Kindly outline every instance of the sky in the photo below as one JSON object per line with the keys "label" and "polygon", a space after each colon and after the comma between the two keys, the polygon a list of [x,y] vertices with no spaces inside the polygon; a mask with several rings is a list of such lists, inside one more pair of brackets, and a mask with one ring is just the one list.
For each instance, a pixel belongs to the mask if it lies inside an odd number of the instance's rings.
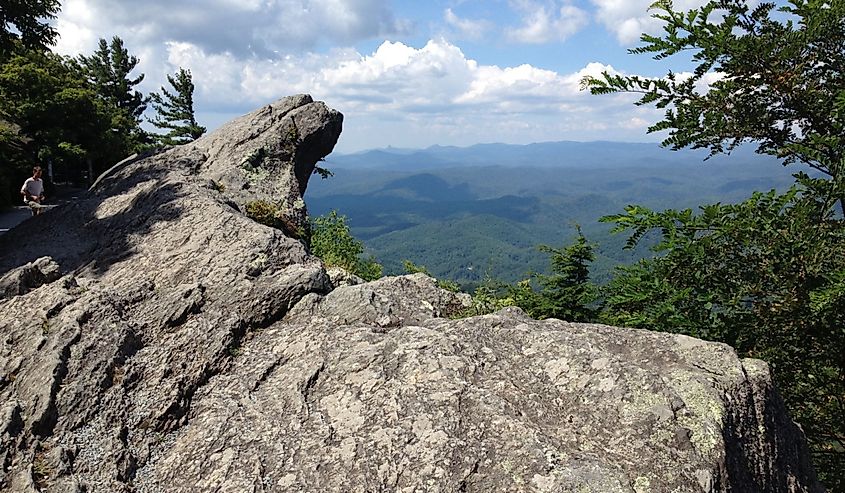
{"label": "sky", "polygon": [[[196,88],[194,96],[197,120],[211,130],[231,119],[289,94],[307,93],[344,113],[344,129],[335,151],[346,153],[389,146],[407,148],[499,142],[519,144],[565,140],[658,141],[661,135],[647,135],[646,128],[660,118],[660,110],[635,106],[633,95],[593,96],[580,88],[581,77],[603,72],[663,76],[669,70],[689,70],[682,59],[657,62],[644,55],[629,55],[626,50],[637,45],[641,32],[660,33],[660,27],[647,10],[651,0],[143,0],[64,0],[55,24],[61,37],[54,51],[71,56],[94,53],[98,39],[119,36],[140,62],[135,71],[146,75],[138,89],[146,94],[167,84],[166,77],[182,67],[191,70]],[[705,0],[675,0],[678,10],[702,5]]]}

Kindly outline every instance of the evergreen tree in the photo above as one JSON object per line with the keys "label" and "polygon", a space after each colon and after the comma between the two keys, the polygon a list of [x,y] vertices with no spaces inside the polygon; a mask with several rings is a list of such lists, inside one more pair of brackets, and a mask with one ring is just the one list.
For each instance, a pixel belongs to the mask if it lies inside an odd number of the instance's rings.
{"label": "evergreen tree", "polygon": [[6,59],[14,49],[19,41],[23,48],[44,50],[55,43],[58,34],[54,27],[49,24],[49,20],[54,19],[61,8],[59,0],[4,0],[0,6],[0,60]]}
{"label": "evergreen tree", "polygon": [[[592,322],[596,317],[597,310],[592,305],[597,299],[597,288],[589,280],[589,265],[594,259],[593,246],[589,243],[578,228],[578,237],[573,244],[562,248],[540,245],[538,249],[550,255],[550,275],[539,274],[518,283],[506,287],[506,303],[518,306],[531,316],[538,319],[553,318],[575,322]],[[532,285],[539,285],[540,289],[536,291]]]}
{"label": "evergreen tree", "polygon": [[555,248],[545,245],[539,246],[540,250],[549,254],[552,274],[538,276],[539,283],[542,288],[536,309],[539,318],[555,318],[575,322],[593,322],[597,311],[589,306],[597,299],[597,289],[589,280],[589,264],[596,259],[591,246],[578,228],[578,237],[574,243],[564,248]]}
{"label": "evergreen tree", "polygon": [[159,136],[160,141],[166,145],[178,145],[190,142],[199,138],[205,133],[206,128],[198,124],[195,118],[193,103],[194,86],[190,70],[180,68],[175,77],[170,75],[166,76],[173,89],[172,93],[162,86],[160,94],[153,92],[150,96],[157,116],[150,122],[158,128],[168,130],[166,134]]}
{"label": "evergreen tree", "polygon": [[140,118],[147,107],[146,100],[141,93],[133,89],[144,80],[145,75],[141,74],[134,78],[130,77],[131,72],[135,69],[140,60],[134,56],[130,56],[121,38],[114,36],[109,44],[106,40],[101,38],[97,49],[92,56],[80,56],[79,61],[83,68],[85,74],[92,83],[99,94],[110,104],[124,111],[140,122]]}
{"label": "evergreen tree", "polygon": [[27,175],[26,169],[37,162],[49,159],[75,169],[87,169],[88,159],[100,162],[113,158],[122,146],[111,129],[112,111],[102,101],[92,86],[63,58],[52,53],[35,50],[26,50],[12,57],[0,67],[0,133],[0,154],[10,162],[14,162]]}
{"label": "evergreen tree", "polygon": [[118,160],[140,149],[148,140],[146,133],[140,126],[141,117],[147,106],[147,99],[134,88],[144,80],[144,73],[134,78],[130,75],[139,63],[139,58],[130,55],[121,38],[114,36],[110,43],[101,38],[97,49],[92,56],[79,56],[76,60],[83,76],[87,78],[103,101],[113,109],[111,125],[113,129],[123,140],[123,148],[117,157]]}

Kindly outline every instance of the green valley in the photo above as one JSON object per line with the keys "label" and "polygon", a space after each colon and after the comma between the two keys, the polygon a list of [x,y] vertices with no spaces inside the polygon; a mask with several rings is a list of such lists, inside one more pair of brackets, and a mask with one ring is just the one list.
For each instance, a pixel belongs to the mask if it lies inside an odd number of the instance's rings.
{"label": "green valley", "polygon": [[575,225],[580,225],[587,239],[596,246],[597,258],[592,267],[593,278],[600,283],[608,280],[614,267],[651,254],[646,241],[633,251],[624,250],[625,235],[610,235],[610,225],[598,223],[600,217],[621,212],[627,204],[640,204],[657,209],[691,207],[704,203],[730,203],[742,200],[755,190],[784,189],[792,184],[791,170],[777,165],[772,159],[741,148],[728,158],[720,156],[705,161],[706,154],[688,151],[672,152],[653,144],[587,143],[560,142],[524,146],[497,144],[459,148],[440,147],[419,151],[383,150],[347,156],[329,156],[326,165],[336,175],[326,180],[312,179],[306,197],[312,217],[336,210],[347,217],[352,231],[383,266],[387,274],[403,272],[403,259],[425,266],[436,276],[457,281],[468,289],[487,278],[513,282],[526,277],[527,272],[547,272],[548,257],[536,249],[540,243],[557,246],[569,243],[576,235]]}

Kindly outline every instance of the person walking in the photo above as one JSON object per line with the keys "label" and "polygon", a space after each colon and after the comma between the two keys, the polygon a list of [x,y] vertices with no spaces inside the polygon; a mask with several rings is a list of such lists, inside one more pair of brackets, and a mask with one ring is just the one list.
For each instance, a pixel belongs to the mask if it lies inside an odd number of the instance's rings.
{"label": "person walking", "polygon": [[42,170],[40,166],[35,166],[32,171],[33,175],[24,182],[20,192],[24,199],[24,203],[30,207],[33,215],[39,215],[42,211],[42,203],[44,199],[43,188],[43,182],[41,178],[42,174]]}

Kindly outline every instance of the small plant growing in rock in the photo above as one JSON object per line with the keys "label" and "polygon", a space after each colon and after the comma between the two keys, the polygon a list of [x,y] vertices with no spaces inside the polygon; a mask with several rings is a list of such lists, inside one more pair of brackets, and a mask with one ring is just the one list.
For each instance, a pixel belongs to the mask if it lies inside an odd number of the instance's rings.
{"label": "small plant growing in rock", "polygon": [[53,472],[51,467],[44,456],[44,451],[41,451],[36,454],[32,464],[31,475],[36,487],[40,490],[48,486],[49,479]]}
{"label": "small plant growing in rock", "polygon": [[297,224],[284,214],[282,207],[272,202],[261,200],[256,200],[245,204],[246,215],[257,222],[283,231],[289,236],[293,238],[308,241],[310,233],[308,229]]}
{"label": "small plant growing in rock", "polygon": [[361,241],[353,237],[346,222],[346,216],[338,215],[337,211],[331,211],[329,214],[315,218],[312,223],[312,232],[310,244],[312,254],[322,259],[327,267],[339,267],[368,281],[377,279],[382,276],[382,266],[371,257],[363,259],[364,246]]}
{"label": "small plant growing in rock", "polygon": [[283,215],[281,209],[276,205],[270,202],[262,200],[256,200],[245,203],[245,208],[247,216],[259,223],[276,228],[280,228],[280,224]]}

